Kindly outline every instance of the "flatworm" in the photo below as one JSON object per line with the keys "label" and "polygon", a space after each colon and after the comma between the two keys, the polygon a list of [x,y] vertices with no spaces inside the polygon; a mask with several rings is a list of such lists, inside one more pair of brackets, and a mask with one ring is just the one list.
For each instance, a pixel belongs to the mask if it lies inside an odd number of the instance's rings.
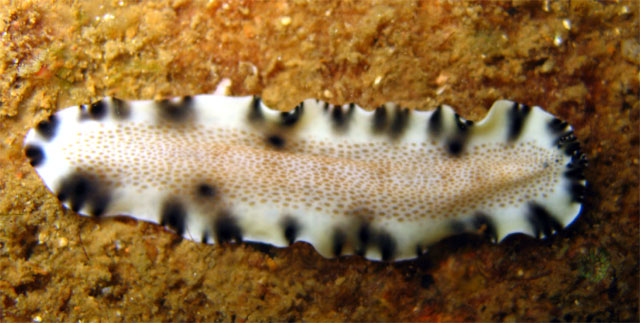
{"label": "flatworm", "polygon": [[539,108],[502,100],[494,103],[485,119],[476,123],[464,119],[445,104],[432,111],[410,110],[389,102],[369,112],[354,104],[335,105],[313,99],[305,100],[289,112],[272,111],[256,96],[232,97],[220,94],[228,89],[229,82],[223,82],[215,95],[199,95],[159,101],[127,101],[107,97],[95,103],[66,108],[39,123],[25,137],[25,154],[44,182],[66,207],[85,216],[126,216],[163,225],[188,239],[208,243],[255,241],[284,247],[298,241],[310,242],[324,257],[357,254],[373,260],[400,260],[418,257],[428,246],[448,236],[464,232],[484,232],[497,241],[512,233],[524,233],[538,237],[550,235],[572,223],[581,211],[586,182],[582,174],[587,162],[569,125]]}

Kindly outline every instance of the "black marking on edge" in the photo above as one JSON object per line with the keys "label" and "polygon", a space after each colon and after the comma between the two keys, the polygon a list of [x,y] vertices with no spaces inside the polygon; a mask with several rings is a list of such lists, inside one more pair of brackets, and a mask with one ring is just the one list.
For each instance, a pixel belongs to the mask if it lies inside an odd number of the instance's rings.
{"label": "black marking on edge", "polygon": [[508,141],[515,141],[520,135],[524,126],[525,121],[531,110],[529,106],[523,104],[519,104],[514,102],[511,108],[508,113],[509,121],[508,135],[507,137]]}
{"label": "black marking on edge", "polygon": [[333,255],[337,257],[341,255],[345,244],[346,242],[346,237],[345,233],[341,230],[337,228],[336,228],[333,233],[332,240],[332,249]]}
{"label": "black marking on edge", "polygon": [[208,243],[209,239],[209,235],[208,231],[204,231],[202,235],[202,237],[201,242],[204,243]]}
{"label": "black marking on edge", "polygon": [[557,138],[556,141],[557,147],[565,152],[565,154],[572,157],[572,162],[575,160],[580,159],[585,162],[584,164],[586,165],[586,159],[581,151],[580,144],[572,131],[567,131]]}
{"label": "black marking on edge", "polygon": [[457,112],[454,116],[457,132],[453,137],[448,140],[446,145],[447,151],[451,154],[455,156],[459,156],[463,152],[465,143],[467,139],[468,134],[470,127],[474,125],[473,121],[467,120],[463,120]]}
{"label": "black marking on edge", "polygon": [[284,147],[286,143],[286,141],[282,136],[278,135],[269,135],[266,140],[269,145],[279,149]]}
{"label": "black marking on edge", "polygon": [[577,153],[579,154],[581,149],[580,147],[580,143],[576,141],[575,141],[567,144],[564,149],[566,155],[572,156]]}
{"label": "black marking on edge", "polygon": [[304,102],[302,102],[291,111],[287,112],[281,112],[281,114],[282,124],[286,126],[291,126],[298,122],[304,110]]}
{"label": "black marking on edge", "polygon": [[557,133],[564,131],[568,126],[568,123],[557,118],[553,118],[549,123],[548,125],[552,132]]}
{"label": "black marking on edge", "polygon": [[57,198],[63,202],[69,200],[72,211],[77,212],[86,205],[89,205],[89,215],[98,216],[104,214],[111,198],[107,191],[95,180],[93,180],[90,176],[79,174],[74,174],[64,179],[61,184],[60,188],[57,193]]}
{"label": "black marking on edge", "polygon": [[108,111],[108,107],[106,103],[102,100],[101,100],[91,104],[88,109],[88,113],[91,119],[95,120],[99,120],[105,117]]}
{"label": "black marking on edge", "polygon": [[286,217],[282,223],[283,227],[283,233],[289,245],[293,244],[295,241],[300,232],[300,226],[298,222],[294,219],[290,217]]}
{"label": "black marking on edge", "polygon": [[42,136],[48,140],[55,136],[55,135],[59,122],[56,116],[55,115],[51,115],[47,120],[40,121],[37,125],[36,127],[36,131]]}
{"label": "black marking on edge", "polygon": [[233,241],[238,243],[242,241],[242,232],[235,219],[229,214],[223,211],[218,217],[215,222],[214,226],[215,238],[218,243],[224,243]]}
{"label": "black marking on edge", "polygon": [[103,194],[98,194],[92,197],[90,203],[90,208],[89,213],[93,216],[98,217],[104,214],[105,213],[108,206],[111,201],[111,196],[105,193],[101,193]]}
{"label": "black marking on edge", "polygon": [[384,232],[379,232],[376,237],[376,243],[380,251],[381,255],[383,261],[387,261],[392,260],[395,254],[397,246],[395,241],[392,236],[388,233]]}
{"label": "black marking on edge", "polygon": [[454,235],[463,233],[467,231],[467,227],[466,227],[465,223],[459,220],[452,220],[449,224],[450,229]]}
{"label": "black marking on edge", "polygon": [[403,134],[407,127],[409,119],[410,112],[411,110],[407,108],[397,108],[395,112],[394,119],[391,124],[390,131],[392,137],[396,138]]}
{"label": "black marking on edge", "polygon": [[42,164],[42,163],[45,159],[45,155],[43,149],[39,146],[31,145],[27,145],[25,148],[24,153],[25,151],[25,155],[29,160],[30,164],[34,167],[36,167]]}
{"label": "black marking on edge", "polygon": [[373,120],[373,131],[376,132],[381,132],[385,129],[387,122],[387,110],[385,106],[381,106],[375,109]]}
{"label": "black marking on edge", "polygon": [[333,122],[335,128],[339,130],[345,130],[350,120],[355,109],[355,103],[349,103],[347,112],[343,111],[343,106],[339,105],[335,105],[331,113],[331,119]]}
{"label": "black marking on edge", "polygon": [[463,119],[459,114],[455,113],[454,118],[458,131],[459,134],[466,135],[470,127],[473,126],[474,122],[470,120],[463,120]]}
{"label": "black marking on edge", "polygon": [[584,197],[586,190],[586,186],[580,182],[574,182],[570,184],[569,188],[572,198],[574,202],[582,203],[584,201]]}
{"label": "black marking on edge", "polygon": [[572,130],[568,130],[570,131],[565,132],[556,139],[556,144],[559,149],[566,144],[577,140]]}
{"label": "black marking on edge", "polygon": [[428,124],[428,130],[431,135],[435,137],[441,134],[443,125],[442,122],[442,106],[438,106],[434,112],[432,114],[429,119]]}
{"label": "black marking on edge", "polygon": [[168,200],[163,204],[161,211],[161,218],[160,225],[169,227],[175,231],[177,235],[181,236],[184,234],[186,226],[186,220],[187,214],[182,203],[174,200]]}
{"label": "black marking on edge", "polygon": [[64,183],[60,192],[58,196],[61,200],[65,200],[69,197],[72,211],[77,212],[83,207],[92,191],[92,186],[87,178],[80,176],[74,177]]}
{"label": "black marking on edge", "polygon": [[258,96],[253,96],[251,103],[251,105],[248,118],[250,119],[248,120],[254,122],[258,121],[262,121],[264,118],[261,105],[261,98]]}
{"label": "black marking on edge", "polygon": [[194,113],[192,105],[193,100],[191,96],[185,96],[178,102],[173,102],[167,99],[162,100],[157,102],[158,107],[161,111],[161,115],[164,119],[175,122],[181,122],[187,120]]}
{"label": "black marking on edge", "polygon": [[527,218],[532,227],[535,236],[540,238],[542,233],[546,237],[548,237],[562,229],[562,225],[543,207],[536,203],[532,202],[528,205],[529,209],[529,213]]}
{"label": "black marking on edge", "polygon": [[571,159],[571,161],[567,166],[567,168],[571,170],[575,169],[579,169],[583,170],[587,167],[588,161],[585,154],[584,154],[580,152],[575,152],[577,153],[574,153]]}
{"label": "black marking on edge", "polygon": [[497,231],[492,219],[487,215],[482,213],[478,213],[473,217],[472,222],[474,229],[478,231],[484,235],[489,237],[492,241],[497,242]]}
{"label": "black marking on edge", "polygon": [[121,120],[124,119],[128,118],[130,116],[131,110],[127,102],[124,101],[120,99],[113,97],[112,96],[111,100],[113,104],[113,113],[114,117]]}
{"label": "black marking on edge", "polygon": [[463,149],[464,144],[462,138],[456,138],[449,140],[446,146],[447,146],[447,151],[451,154],[455,156],[457,156],[461,154]]}
{"label": "black marking on edge", "polygon": [[216,188],[212,185],[205,183],[201,183],[196,187],[196,191],[198,196],[203,197],[210,198],[215,196],[216,194]]}
{"label": "black marking on edge", "polygon": [[344,124],[345,119],[344,116],[341,105],[335,105],[331,113],[331,118],[334,123],[335,127],[342,127]]}
{"label": "black marking on edge", "polygon": [[572,168],[568,167],[570,168],[564,173],[565,177],[566,177],[572,180],[584,180],[585,178],[584,172],[583,168],[578,167]]}
{"label": "black marking on edge", "polygon": [[358,229],[357,236],[359,243],[359,244],[356,249],[356,254],[362,256],[365,254],[372,234],[371,229],[369,223],[365,222],[363,223],[362,223]]}

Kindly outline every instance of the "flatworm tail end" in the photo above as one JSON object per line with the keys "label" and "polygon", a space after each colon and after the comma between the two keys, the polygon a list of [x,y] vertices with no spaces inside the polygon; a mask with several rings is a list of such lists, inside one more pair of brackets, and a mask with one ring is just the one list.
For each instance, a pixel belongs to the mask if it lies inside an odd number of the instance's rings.
{"label": "flatworm tail end", "polygon": [[[580,148],[571,126],[538,107],[532,107],[505,100],[501,100],[494,103],[487,117],[476,125],[474,132],[476,136],[475,144],[481,145],[495,137],[504,136],[506,130],[507,148],[512,149],[519,146],[525,146],[531,150],[546,150],[550,152],[546,155],[533,155],[528,161],[530,166],[538,169],[538,174],[546,173],[546,175],[528,179],[534,184],[524,188],[514,204],[515,208],[498,208],[488,215],[495,225],[497,239],[501,240],[511,233],[523,233],[538,237],[546,237],[571,224],[581,212],[586,184],[584,173],[587,161]],[[544,186],[534,185],[546,181]]]}
{"label": "flatworm tail end", "polygon": [[[324,257],[357,254],[373,260],[399,260],[417,257],[430,245],[450,235],[468,231],[483,232],[498,241],[517,231],[538,237],[550,235],[570,224],[580,213],[586,183],[583,172],[587,162],[569,125],[537,107],[530,107],[509,101],[496,101],[486,118],[476,123],[466,120],[445,104],[432,111],[414,111],[389,102],[369,112],[354,104],[335,105],[312,99],[303,101],[291,111],[283,112],[268,108],[258,97],[231,97],[219,95],[198,95],[159,101],[126,101],[108,97],[94,103],[61,110],[29,131],[25,139],[25,155],[50,190],[69,208],[83,215],[100,216],[126,215],[165,226],[187,239],[209,243],[256,241],[284,247],[298,241],[310,242]],[[217,92],[224,93],[230,84],[226,82]]]}

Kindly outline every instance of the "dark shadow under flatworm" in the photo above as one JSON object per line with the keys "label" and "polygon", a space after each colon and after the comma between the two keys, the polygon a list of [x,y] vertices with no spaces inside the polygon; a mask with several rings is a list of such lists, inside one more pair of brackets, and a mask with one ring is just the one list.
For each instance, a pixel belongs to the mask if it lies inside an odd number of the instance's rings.
{"label": "dark shadow under flatworm", "polygon": [[163,226],[167,226],[171,228],[181,237],[185,231],[186,225],[186,219],[187,215],[186,211],[184,207],[180,202],[173,200],[167,200],[163,206],[161,212],[161,219],[160,224]]}
{"label": "dark shadow under flatworm", "polygon": [[242,232],[235,219],[229,214],[223,211],[218,217],[215,222],[214,226],[215,238],[218,243],[232,242],[242,242]]}
{"label": "dark shadow under flatworm", "polygon": [[42,164],[42,163],[45,159],[45,155],[43,150],[41,147],[33,145],[27,145],[25,148],[25,155],[29,160],[30,164],[34,167],[36,167]]}
{"label": "dark shadow under flatworm", "polygon": [[264,254],[272,258],[273,258],[277,256],[276,249],[273,245],[265,243],[263,243],[252,241],[246,241],[242,243],[247,247],[251,249]]}
{"label": "dark shadow under flatworm", "polygon": [[420,281],[420,286],[425,289],[427,289],[431,287],[435,282],[435,281],[432,275],[430,274],[423,274]]}

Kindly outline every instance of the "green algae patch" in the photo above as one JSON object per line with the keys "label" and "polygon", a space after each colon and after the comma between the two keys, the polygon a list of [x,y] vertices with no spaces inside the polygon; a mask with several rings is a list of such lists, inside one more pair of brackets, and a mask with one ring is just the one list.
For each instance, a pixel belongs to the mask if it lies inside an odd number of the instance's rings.
{"label": "green algae patch", "polygon": [[579,264],[578,271],[579,275],[594,283],[599,283],[610,275],[611,271],[610,255],[604,248],[592,248],[578,259]]}

